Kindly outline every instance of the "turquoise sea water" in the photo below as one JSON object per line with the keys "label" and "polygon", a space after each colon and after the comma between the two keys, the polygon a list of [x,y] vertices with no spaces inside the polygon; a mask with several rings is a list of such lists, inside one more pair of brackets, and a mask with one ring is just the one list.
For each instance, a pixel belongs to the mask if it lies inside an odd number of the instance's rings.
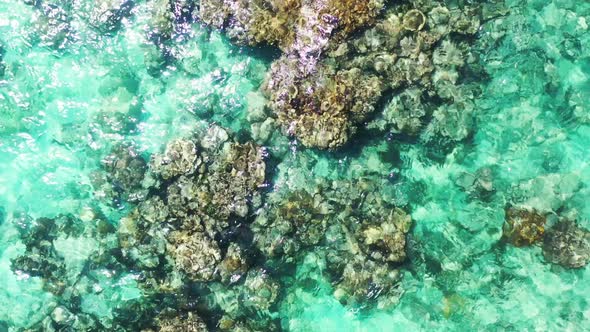
{"label": "turquoise sea water", "polygon": [[[347,145],[333,152],[307,148],[279,130],[264,108],[266,100],[260,88],[270,67],[280,52],[271,48],[253,48],[236,45],[223,33],[194,20],[178,24],[171,39],[158,43],[151,36],[154,1],[137,1],[112,32],[90,25],[97,1],[40,1],[0,0],[0,331],[138,330],[155,326],[149,320],[167,309],[198,314],[211,330],[219,330],[219,312],[253,310],[242,302],[259,301],[255,283],[249,293],[240,285],[212,280],[204,284],[177,277],[183,286],[163,295],[145,282],[143,266],[123,263],[107,264],[94,258],[104,248],[117,251],[117,235],[88,229],[100,218],[116,230],[138,203],[99,181],[115,148],[129,145],[146,164],[172,140],[205,133],[222,127],[230,138],[242,143],[252,141],[265,148],[266,176],[259,206],[244,228],[253,223],[254,234],[273,230],[274,224],[262,230],[257,216],[294,192],[313,192],[317,183],[334,183],[335,192],[362,178],[390,204],[405,210],[412,218],[406,245],[407,258],[394,269],[400,276],[395,287],[395,303],[381,305],[379,294],[358,303],[338,301],[338,282],[326,272],[328,258],[321,249],[304,248],[287,267],[256,257],[249,269],[267,269],[279,289],[271,307],[264,314],[248,312],[244,315],[272,317],[282,331],[590,331],[590,266],[567,267],[551,263],[543,254],[542,244],[518,247],[502,241],[507,205],[523,205],[548,216],[548,230],[562,219],[574,220],[580,228],[590,230],[590,2],[561,0],[545,1],[506,0],[503,12],[484,21],[470,45],[474,57],[469,63],[480,76],[468,79],[477,87],[470,110],[430,115],[438,126],[462,137],[445,150],[428,140],[428,127],[418,140],[376,129],[399,91],[392,91]],[[38,218],[50,218],[71,213],[81,230],[73,236],[63,229],[46,239],[62,267],[65,291],[54,291],[43,277],[13,268],[16,257],[47,254],[27,249],[24,235],[39,224]],[[242,330],[269,330],[246,322]],[[152,185],[149,197],[161,195]],[[62,308],[73,317],[59,318]],[[215,311],[205,304],[216,301]]]}

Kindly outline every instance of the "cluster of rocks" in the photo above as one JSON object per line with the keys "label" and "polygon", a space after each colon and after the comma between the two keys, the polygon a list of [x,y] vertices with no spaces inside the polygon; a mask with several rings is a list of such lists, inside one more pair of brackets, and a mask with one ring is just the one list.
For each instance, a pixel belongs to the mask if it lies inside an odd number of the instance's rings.
{"label": "cluster of rocks", "polygon": [[12,260],[12,269],[16,272],[20,274],[24,273],[34,277],[40,277],[45,281],[44,285],[47,290],[55,294],[61,294],[67,284],[65,279],[66,269],[64,259],[57,252],[54,246],[54,240],[60,235],[58,231],[79,232],[71,227],[76,227],[73,216],[58,216],[55,218],[40,218],[31,222],[27,216],[23,216],[21,234],[22,241],[26,248],[25,252],[21,255]]}
{"label": "cluster of rocks", "polygon": [[[114,200],[131,204],[131,210],[118,221],[116,229],[97,213],[89,212],[82,217],[63,216],[18,222],[22,227],[22,240],[26,247],[25,253],[13,260],[12,267],[17,273],[42,278],[47,289],[60,297],[67,305],[59,308],[71,318],[57,321],[50,317],[40,324],[47,326],[78,326],[84,315],[84,326],[132,329],[154,328],[159,331],[177,330],[206,331],[206,325],[193,309],[179,304],[189,284],[200,284],[204,290],[195,295],[199,302],[209,293],[214,295],[204,311],[222,312],[224,330],[232,330],[241,325],[245,331],[254,329],[249,326],[276,325],[274,316],[263,322],[244,315],[248,312],[266,312],[277,298],[278,284],[263,269],[251,269],[251,239],[246,223],[262,203],[261,193],[264,188],[266,174],[265,163],[266,153],[264,149],[251,143],[239,143],[230,140],[227,132],[219,127],[213,126],[197,137],[172,140],[161,154],[154,154],[148,163],[132,146],[124,145],[115,148],[103,161],[103,176],[95,176],[102,181],[95,181],[99,202]],[[141,277],[137,280],[145,293],[140,303],[118,309],[110,322],[84,314],[73,299],[97,291],[92,286],[92,275],[102,268],[117,274],[135,270]],[[62,239],[88,241],[96,239],[82,266],[73,273],[71,267],[56,247],[56,243]],[[240,299],[240,305],[221,296],[224,292]],[[149,324],[159,311],[167,312]],[[126,208],[129,204],[119,204],[118,209]],[[259,327],[254,330],[269,330],[265,327]],[[269,293],[261,292],[267,286]],[[136,315],[132,318],[127,315],[132,312]]]}
{"label": "cluster of rocks", "polygon": [[[276,308],[282,287],[288,287],[289,281],[273,276],[272,270],[281,271],[297,264],[312,250],[328,261],[327,279],[334,281],[335,297],[349,305],[363,305],[376,293],[381,307],[395,303],[399,297],[399,266],[406,259],[405,244],[411,221],[408,215],[381,196],[378,179],[360,179],[351,183],[345,181],[325,182],[312,189],[285,194],[281,191],[267,195],[265,204],[261,193],[265,180],[264,150],[251,143],[241,144],[229,141],[228,134],[220,128],[213,127],[200,140],[175,140],[169,143],[165,151],[152,157],[150,167],[159,179],[158,194],[149,197],[121,222],[119,230],[123,255],[132,258],[138,268],[156,272],[168,269],[172,274],[179,273],[185,281],[205,284],[208,309],[223,313],[217,323],[223,330],[279,330]],[[166,280],[154,280],[161,288],[174,287],[169,275]],[[248,315],[256,312],[256,321]]]}
{"label": "cluster of rocks", "polygon": [[[33,219],[24,214],[15,217],[15,222],[21,232],[21,240],[26,248],[22,254],[14,258],[11,263],[12,270],[23,278],[38,277],[42,280],[44,289],[56,296],[57,301],[51,303],[44,310],[50,314],[30,329],[32,331],[92,330],[108,328],[113,326],[130,327],[126,316],[122,321],[102,324],[100,319],[82,310],[80,303],[85,295],[101,292],[95,286],[92,270],[97,266],[114,267],[109,263],[117,259],[114,254],[117,250],[115,234],[115,228],[99,213],[91,209],[84,209],[78,217],[70,214],[56,216],[52,218],[41,218]],[[122,264],[116,267],[123,273]]]}

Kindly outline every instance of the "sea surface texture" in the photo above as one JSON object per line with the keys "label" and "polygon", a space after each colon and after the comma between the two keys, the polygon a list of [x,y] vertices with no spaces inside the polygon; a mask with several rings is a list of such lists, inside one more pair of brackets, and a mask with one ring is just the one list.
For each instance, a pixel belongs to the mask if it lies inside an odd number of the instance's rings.
{"label": "sea surface texture", "polygon": [[579,0],[0,0],[0,331],[485,331],[590,331],[590,1]]}

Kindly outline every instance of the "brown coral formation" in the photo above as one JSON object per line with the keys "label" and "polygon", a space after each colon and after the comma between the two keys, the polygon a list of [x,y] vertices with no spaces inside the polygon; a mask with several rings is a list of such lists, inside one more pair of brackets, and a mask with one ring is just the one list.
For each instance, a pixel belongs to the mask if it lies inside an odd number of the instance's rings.
{"label": "brown coral formation", "polygon": [[131,11],[134,6],[134,2],[129,0],[99,0],[92,3],[88,2],[89,8],[84,8],[88,11],[83,12],[82,14],[87,17],[89,25],[104,33],[113,33],[122,26],[122,21],[126,16],[130,15]]}
{"label": "brown coral formation", "polygon": [[318,193],[309,193],[305,191],[296,191],[283,197],[277,198],[277,202],[271,201],[270,207],[260,211],[252,227],[255,233],[255,239],[260,250],[270,258],[279,257],[288,261],[292,261],[303,247],[317,245],[324,237],[332,210],[332,206]]}
{"label": "brown coral formation", "polygon": [[359,306],[364,304],[367,299],[376,299],[377,307],[382,308],[387,308],[396,304],[402,292],[399,288],[400,271],[372,261],[366,261],[360,258],[351,261],[342,268],[341,275],[341,280],[335,287],[334,296],[341,302],[353,306]]}
{"label": "brown coral formation", "polygon": [[217,270],[217,266],[221,259],[221,252],[216,242],[201,232],[187,233],[189,232],[173,232],[168,238],[169,243],[168,250],[175,263],[177,269],[186,273],[190,280],[205,281],[212,280]]}
{"label": "brown coral formation", "polygon": [[[129,214],[120,220],[117,233],[123,259],[129,265],[146,275],[141,284],[147,289],[172,296],[183,286],[183,280],[199,286],[203,294],[212,294],[213,298],[203,307],[224,314],[219,323],[223,330],[271,330],[275,324],[269,309],[270,305],[276,302],[279,284],[262,270],[251,269],[249,250],[250,245],[240,237],[247,233],[247,225],[249,218],[262,203],[261,194],[265,179],[265,150],[251,143],[238,143],[231,140],[229,134],[222,128],[214,126],[194,137],[172,140],[161,154],[153,154],[149,167],[157,181],[150,195]],[[155,321],[159,331],[177,330],[206,331],[205,327],[195,314],[184,319],[174,313],[170,318],[161,317]],[[248,311],[257,312],[259,316],[256,320],[243,315]]]}
{"label": "brown coral formation", "polygon": [[[313,37],[317,33],[313,28],[322,28],[321,21],[328,21],[332,29],[337,29],[339,34],[346,36],[363,26],[369,24],[375,19],[383,5],[379,0],[332,0],[322,1],[300,0],[260,0],[254,1],[232,0],[207,0],[201,2],[199,16],[202,21],[217,28],[224,28],[230,37],[241,43],[252,45],[264,43],[277,46],[286,52],[294,49],[294,44],[303,42],[310,45],[316,41]],[[312,37],[308,40],[303,41],[305,37]]]}
{"label": "brown coral formation", "polygon": [[344,303],[354,305],[362,303],[375,292],[381,294],[377,304],[384,307],[396,302],[399,295],[397,288],[399,274],[395,266],[406,259],[406,236],[411,224],[411,219],[404,211],[388,203],[383,199],[379,190],[379,183],[370,178],[351,181],[336,181],[318,184],[311,192],[301,191],[276,199],[271,196],[270,205],[260,213],[252,226],[255,236],[256,245],[269,259],[288,263],[300,261],[307,252],[312,251],[325,258],[329,279],[334,280],[335,296]]}
{"label": "brown coral formation", "polygon": [[[400,108],[395,102],[387,108],[384,116],[369,124],[369,129],[390,130],[394,133],[416,135],[425,129],[427,118],[434,118],[423,137],[426,142],[435,141],[437,136],[442,137],[440,144],[449,144],[465,139],[471,132],[474,89],[469,85],[462,85],[460,74],[466,63],[475,60],[469,50],[469,37],[477,32],[480,24],[481,6],[457,5],[446,7],[443,2],[431,1],[385,3],[381,0],[286,0],[206,0],[200,2],[197,16],[203,22],[215,28],[223,29],[229,37],[238,43],[251,46],[266,44],[278,47],[284,54],[272,64],[262,89],[267,95],[273,119],[268,123],[277,124],[285,134],[297,138],[305,146],[326,149],[335,149],[347,143],[357,130],[365,125],[383,97],[394,91],[396,95],[407,89],[415,88],[424,91],[414,103]],[[157,31],[170,31],[173,15],[169,11],[179,5],[163,0],[154,3],[152,17]],[[268,135],[255,135],[263,141]],[[259,132],[260,123],[253,131]]]}
{"label": "brown coral formation", "polygon": [[[344,145],[357,129],[354,124],[365,120],[374,110],[374,106],[380,98],[384,89],[383,84],[376,76],[364,74],[359,68],[354,68],[338,71],[328,66],[320,65],[314,77],[300,82],[292,82],[290,77],[285,75],[285,80],[281,80],[281,75],[273,75],[266,87],[271,96],[271,105],[285,133],[298,138],[306,146],[332,149]],[[280,68],[293,66],[293,60],[283,59],[285,63],[274,63],[271,70],[289,70]]]}
{"label": "brown coral formation", "polygon": [[396,208],[389,212],[387,216],[382,216],[383,220],[380,224],[370,224],[364,227],[360,233],[361,242],[368,250],[364,253],[377,261],[397,263],[405,260],[405,236],[409,229],[411,222],[411,218],[402,209]]}
{"label": "brown coral formation", "polygon": [[[44,289],[56,295],[62,295],[69,289],[80,282],[83,270],[82,266],[76,266],[67,261],[67,256],[64,256],[63,243],[91,240],[96,247],[79,248],[79,259],[93,261],[98,261],[103,253],[99,248],[107,247],[110,243],[108,237],[114,229],[102,215],[89,208],[78,216],[70,214],[61,214],[51,218],[40,218],[33,220],[25,214],[19,216],[19,228],[21,240],[25,247],[24,252],[11,260],[11,269],[21,275],[26,275],[30,277],[42,277]],[[79,285],[81,290],[83,285]]]}
{"label": "brown coral formation", "polygon": [[224,27],[230,37],[240,42],[251,45],[265,43],[277,46],[286,54],[274,64],[265,89],[271,97],[271,107],[275,112],[285,132],[300,138],[305,145],[326,148],[333,148],[343,145],[355,130],[350,118],[362,120],[381,96],[382,85],[372,77],[363,77],[358,69],[337,72],[329,65],[320,63],[322,56],[326,51],[332,39],[341,40],[363,27],[373,22],[384,4],[376,0],[317,1],[301,0],[279,1],[227,1],[212,0],[202,3],[200,16],[203,21],[219,28]]}
{"label": "brown coral formation", "polygon": [[[209,296],[211,302],[215,303],[218,310],[223,314],[218,323],[219,330],[224,331],[280,331],[279,325],[277,321],[277,314],[274,307],[279,300],[279,295],[281,288],[281,284],[270,275],[265,269],[259,268],[254,268],[249,270],[243,282],[234,284],[229,287],[216,283],[209,286],[211,292]],[[255,313],[254,317],[251,313]]]}
{"label": "brown coral formation", "polygon": [[542,239],[545,232],[546,217],[535,210],[531,210],[523,208],[511,207],[506,208],[506,214],[505,223],[503,229],[503,237],[510,243],[518,247],[531,245]]}
{"label": "brown coral formation", "polygon": [[197,5],[197,1],[191,0],[155,0],[147,3],[150,11],[150,15],[147,35],[154,43],[159,44],[187,31],[187,25],[192,22],[194,9]]}
{"label": "brown coral formation", "polygon": [[[207,132],[200,140],[190,139],[173,140],[167,146],[163,154],[153,155],[150,165],[151,171],[159,177],[162,183],[159,187],[160,194],[150,196],[130,214],[121,220],[119,230],[119,239],[124,255],[145,269],[153,269],[167,262],[164,257],[167,252],[172,259],[175,269],[182,272],[191,280],[202,281],[217,279],[219,270],[217,265],[224,260],[224,270],[232,270],[237,263],[223,257],[217,238],[230,226],[230,222],[244,218],[254,210],[261,202],[259,191],[265,180],[264,150],[250,143],[243,144],[226,141],[228,136],[221,128]],[[235,247],[231,253],[240,249]]]}
{"label": "brown coral formation", "polygon": [[[385,129],[392,124],[397,127],[398,132],[416,134],[423,129],[424,119],[436,110],[439,115],[429,131],[455,141],[464,139],[471,125],[470,120],[473,108],[471,86],[459,86],[459,71],[465,64],[469,55],[466,35],[474,34],[479,23],[479,14],[475,10],[472,17],[466,18],[462,10],[451,10],[430,3],[419,10],[403,5],[393,6],[374,26],[355,38],[339,42],[328,34],[326,43],[321,48],[322,57],[311,57],[287,53],[273,64],[264,89],[269,97],[270,107],[275,113],[284,132],[299,139],[304,145],[328,149],[333,149],[344,145],[359,127],[363,125],[374,111],[382,96],[393,90],[417,88],[425,92],[413,103],[418,107],[400,108],[393,105],[391,110],[386,110],[390,119],[382,121],[381,128]],[[453,127],[448,122],[458,123],[458,133],[454,134]],[[425,100],[434,100],[433,105],[423,105]],[[454,109],[445,104],[457,104]]]}
{"label": "brown coral formation", "polygon": [[152,156],[152,167],[155,173],[159,175],[166,180],[184,174],[190,175],[201,165],[202,161],[198,157],[196,144],[189,140],[174,140],[167,145],[164,154]]}
{"label": "brown coral formation", "polygon": [[[194,167],[184,168],[184,173],[180,176],[167,187],[167,201],[172,210],[177,214],[175,219],[201,219],[206,223],[205,228],[209,230],[214,228],[212,223],[218,224],[222,227],[227,225],[227,219],[231,216],[244,217],[251,211],[251,205],[261,200],[258,191],[265,181],[264,150],[250,143],[241,144],[235,143],[227,143],[216,153],[212,154],[204,150],[198,157],[193,155],[192,149],[189,153],[178,156],[178,162],[182,159],[208,160],[207,165],[203,165],[200,170],[191,176]],[[167,165],[157,164],[159,157],[155,156],[152,166],[156,174],[166,174]],[[207,219],[215,219],[208,224]]]}

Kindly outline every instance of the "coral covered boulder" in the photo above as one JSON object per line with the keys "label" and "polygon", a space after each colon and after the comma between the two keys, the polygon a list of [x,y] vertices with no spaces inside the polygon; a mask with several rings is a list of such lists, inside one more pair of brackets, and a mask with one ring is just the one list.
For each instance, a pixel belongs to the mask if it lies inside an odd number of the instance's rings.
{"label": "coral covered boulder", "polygon": [[201,161],[198,157],[195,143],[189,140],[174,140],[167,145],[163,155],[154,155],[152,162],[152,168],[155,173],[160,175],[163,179],[167,179],[184,174],[192,174],[198,167],[201,163]]}
{"label": "coral covered boulder", "polygon": [[266,208],[260,212],[252,226],[257,247],[269,260],[284,263],[295,263],[301,260],[311,251],[326,261],[326,275],[333,281],[336,298],[345,304],[353,306],[363,304],[374,294],[379,297],[376,306],[387,307],[397,302],[400,293],[397,288],[399,277],[398,265],[406,260],[406,236],[410,229],[411,219],[403,210],[385,201],[379,191],[382,185],[376,178],[369,178],[350,181],[321,181],[309,191],[301,190],[285,195],[273,192]]}
{"label": "coral covered boulder", "polygon": [[252,143],[240,143],[229,141],[229,134],[220,127],[214,126],[193,138],[176,139],[169,142],[163,152],[152,155],[149,169],[155,178],[151,192],[133,211],[119,221],[118,238],[124,256],[132,266],[148,271],[164,268],[177,272],[193,281],[200,282],[219,280],[230,283],[238,281],[247,271],[249,267],[242,246],[231,242],[234,234],[262,202],[261,193],[266,178],[265,150]]}
{"label": "coral covered boulder", "polygon": [[537,211],[523,208],[511,207],[506,208],[506,214],[505,223],[503,229],[503,237],[510,243],[518,247],[531,245],[542,239],[545,232],[546,217]]}
{"label": "coral covered boulder", "polygon": [[205,234],[198,232],[191,234],[183,232],[175,232],[169,236],[169,251],[178,269],[186,273],[190,279],[198,281],[206,281],[210,280],[214,277],[218,264],[221,259],[221,253],[216,242],[208,238]]}
{"label": "coral covered boulder", "polygon": [[579,268],[584,266],[590,262],[590,231],[579,226],[575,222],[568,220],[563,220],[558,223],[546,233],[543,244],[543,253],[546,260],[552,263],[561,265],[565,267],[574,268]]}
{"label": "coral covered boulder", "polygon": [[[263,89],[268,96],[270,109],[274,112],[284,133],[301,141],[305,146],[326,149],[336,149],[347,143],[359,127],[363,127],[375,111],[384,95],[394,90],[393,102],[386,109],[383,117],[371,122],[369,127],[405,134],[416,135],[425,127],[426,120],[436,112],[435,122],[430,129],[430,136],[439,135],[451,143],[465,139],[472,130],[472,94],[470,86],[460,86],[459,71],[465,64],[469,51],[466,37],[456,37],[475,33],[469,29],[458,31],[452,20],[461,16],[463,12],[424,4],[423,10],[411,9],[401,4],[387,11],[382,19],[376,20],[374,26],[347,40],[337,39],[338,33],[323,29],[327,41],[316,50],[307,52],[305,47],[299,46],[303,51],[287,53],[273,63]],[[478,22],[476,12],[472,18],[465,23]],[[458,106],[448,107],[455,102]]]}

